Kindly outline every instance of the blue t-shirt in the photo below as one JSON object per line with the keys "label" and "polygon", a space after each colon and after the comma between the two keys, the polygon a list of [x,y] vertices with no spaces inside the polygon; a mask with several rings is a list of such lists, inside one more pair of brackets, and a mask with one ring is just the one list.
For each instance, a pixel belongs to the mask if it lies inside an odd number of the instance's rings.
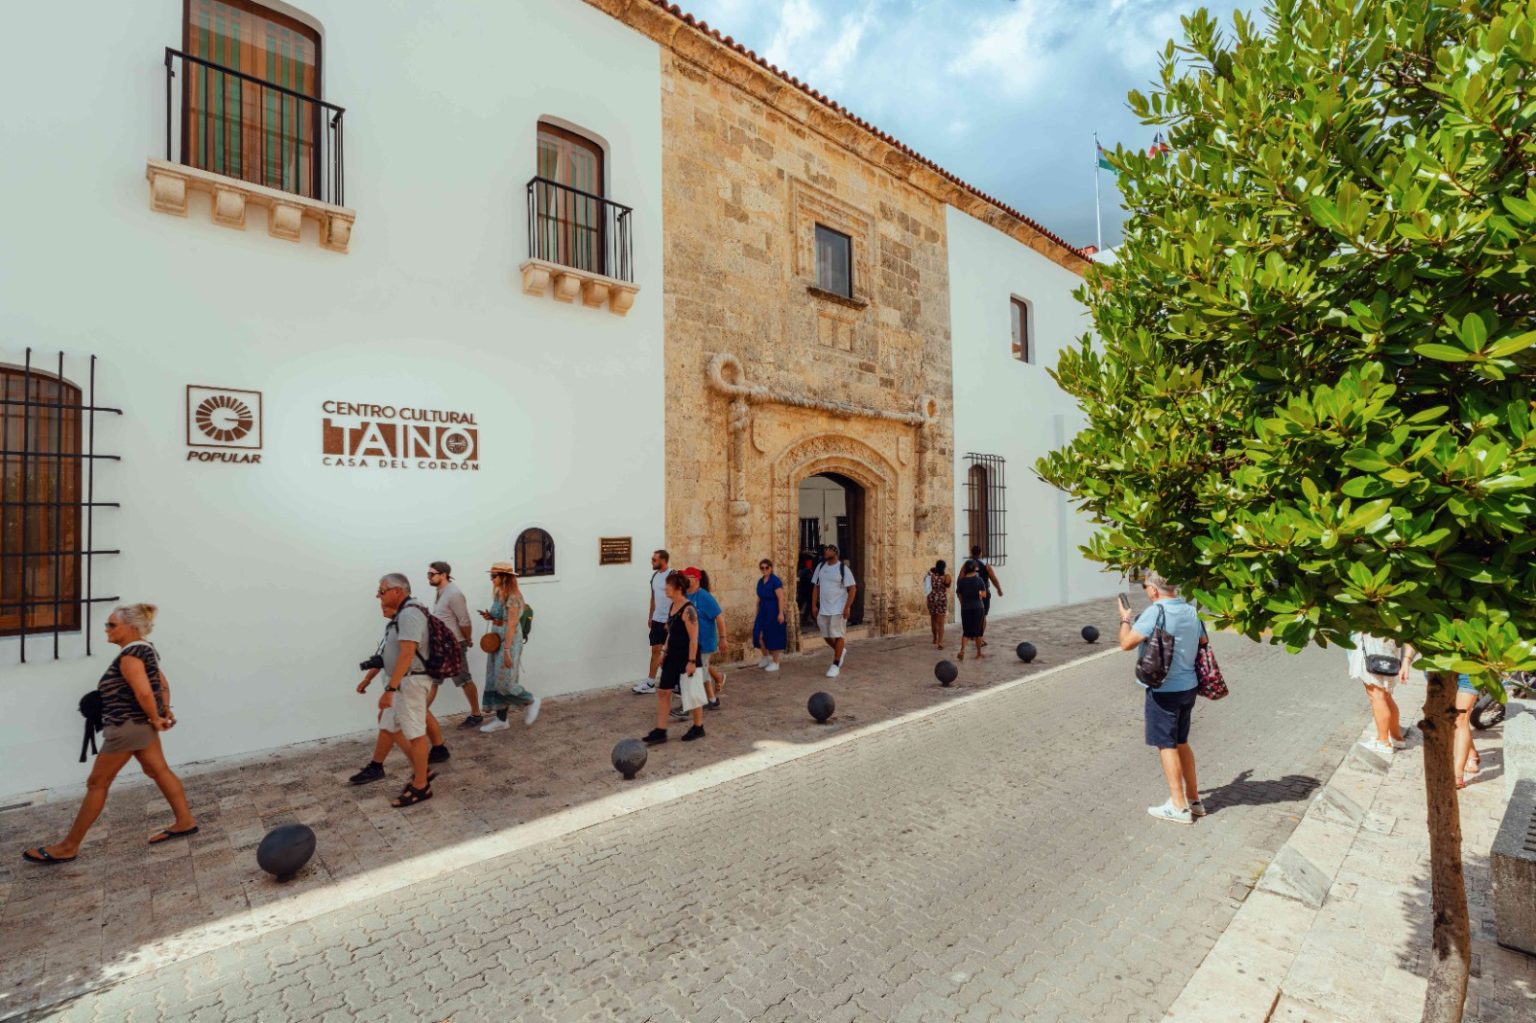
{"label": "blue t-shirt", "polygon": [[1194,609],[1181,597],[1166,598],[1151,605],[1142,612],[1133,623],[1132,630],[1143,637],[1149,637],[1156,627],[1158,608],[1162,609],[1165,615],[1163,627],[1174,640],[1173,660],[1168,675],[1158,692],[1166,693],[1193,690],[1197,685],[1195,662],[1202,631],[1200,620]]}
{"label": "blue t-shirt", "polygon": [[698,651],[702,655],[718,651],[718,640],[716,620],[721,613],[721,607],[709,592],[699,589],[689,594],[687,599],[695,606],[698,614]]}

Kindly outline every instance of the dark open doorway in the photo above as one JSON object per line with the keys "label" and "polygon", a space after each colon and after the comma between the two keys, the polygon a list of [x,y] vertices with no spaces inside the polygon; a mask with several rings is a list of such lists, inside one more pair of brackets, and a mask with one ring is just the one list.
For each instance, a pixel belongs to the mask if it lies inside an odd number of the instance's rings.
{"label": "dark open doorway", "polygon": [[821,545],[834,544],[839,548],[840,557],[854,574],[858,584],[848,622],[849,626],[862,624],[867,580],[866,502],[864,489],[852,479],[837,473],[827,472],[808,477],[799,484],[799,535],[796,539],[803,549],[814,549],[819,558]]}

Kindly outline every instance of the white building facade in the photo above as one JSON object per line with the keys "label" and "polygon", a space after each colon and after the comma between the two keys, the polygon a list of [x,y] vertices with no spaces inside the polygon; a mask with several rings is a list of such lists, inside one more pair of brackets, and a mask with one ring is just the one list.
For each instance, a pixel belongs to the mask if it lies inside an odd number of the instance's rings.
{"label": "white building facade", "polygon": [[[514,557],[536,618],[524,659],[525,683],[542,697],[634,681],[647,655],[640,631],[652,549],[667,546],[661,52],[653,39],[580,0],[509,0],[493,5],[417,0],[120,0],[82,17],[69,5],[30,5],[9,14],[13,39],[71,39],[70,73],[50,47],[17,48],[0,71],[14,104],[0,130],[5,237],[0,269],[0,673],[9,712],[0,719],[5,796],[80,785],[78,700],[111,661],[101,628],[115,603],[158,604],[157,643],[182,723],[166,744],[173,765],[371,729],[378,687],[360,697],[354,688],[383,631],[374,589],[381,574],[404,571],[426,602],[428,562],[449,561],[473,608],[488,606],[487,566]],[[953,208],[948,217],[957,553],[981,530],[1005,587],[994,614],[1111,594],[1116,585],[1076,553],[1088,530],[1030,467],[1078,426],[1074,410],[1043,369],[1086,325],[1072,271]],[[1012,300],[1027,308],[1028,356],[1009,349]],[[442,691],[434,709],[447,716],[467,709],[459,693]],[[983,465],[986,507],[978,512],[973,465]]]}

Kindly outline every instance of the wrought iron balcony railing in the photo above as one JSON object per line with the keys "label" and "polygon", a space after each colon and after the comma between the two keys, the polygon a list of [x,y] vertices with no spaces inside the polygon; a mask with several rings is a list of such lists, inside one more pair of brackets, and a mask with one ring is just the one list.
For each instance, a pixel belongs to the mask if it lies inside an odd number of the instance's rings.
{"label": "wrought iron balcony railing", "polygon": [[338,206],[344,206],[343,108],[302,93],[167,47],[165,51],[166,83],[166,160]]}
{"label": "wrought iron balcony railing", "polygon": [[631,222],[633,209],[543,177],[534,177],[527,184],[528,252],[530,258],[590,272],[626,282],[633,282]]}

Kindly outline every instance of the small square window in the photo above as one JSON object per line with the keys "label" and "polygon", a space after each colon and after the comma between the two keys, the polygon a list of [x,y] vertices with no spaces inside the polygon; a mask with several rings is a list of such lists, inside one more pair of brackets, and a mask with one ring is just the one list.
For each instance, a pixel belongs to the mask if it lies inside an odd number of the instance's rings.
{"label": "small square window", "polygon": [[815,230],[816,260],[816,282],[819,289],[849,298],[853,298],[852,281],[852,241],[849,236],[817,224]]}
{"label": "small square window", "polygon": [[1012,354],[1014,358],[1026,363],[1035,362],[1030,332],[1030,311],[1028,302],[1017,298],[1012,298],[1011,306]]}

